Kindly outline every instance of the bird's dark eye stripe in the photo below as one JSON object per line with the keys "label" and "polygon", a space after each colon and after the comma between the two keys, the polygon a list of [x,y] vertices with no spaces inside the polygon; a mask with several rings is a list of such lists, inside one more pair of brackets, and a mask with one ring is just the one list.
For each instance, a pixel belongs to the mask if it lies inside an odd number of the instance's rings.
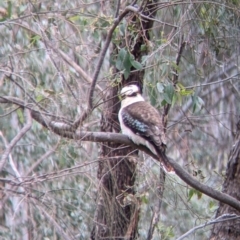
{"label": "bird's dark eye stripe", "polygon": [[135,92],[129,95],[127,96],[132,97],[137,96],[137,93]]}

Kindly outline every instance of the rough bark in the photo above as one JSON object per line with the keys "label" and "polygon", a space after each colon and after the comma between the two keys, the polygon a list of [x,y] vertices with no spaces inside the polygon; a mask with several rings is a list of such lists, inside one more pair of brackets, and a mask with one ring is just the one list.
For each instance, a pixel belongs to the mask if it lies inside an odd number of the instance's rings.
{"label": "rough bark", "polygon": [[[228,194],[240,201],[240,121],[239,119],[237,126],[236,139],[232,149],[230,153],[228,165],[227,167],[226,178],[223,185],[223,192]],[[224,222],[216,224],[213,227],[210,239],[213,240],[229,240],[227,239],[235,240],[240,239],[240,220]],[[216,216],[216,218],[224,214],[235,214],[240,215],[240,212],[226,204],[220,203]]]}

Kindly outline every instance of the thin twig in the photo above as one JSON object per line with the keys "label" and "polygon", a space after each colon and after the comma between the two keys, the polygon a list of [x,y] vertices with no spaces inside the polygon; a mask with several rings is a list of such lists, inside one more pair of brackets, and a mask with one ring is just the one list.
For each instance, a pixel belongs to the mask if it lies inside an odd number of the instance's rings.
{"label": "thin twig", "polygon": [[[158,191],[159,201],[159,205],[158,207],[153,214],[151,223],[148,234],[148,238],[146,239],[150,240],[152,239],[154,231],[158,222],[159,221],[161,208],[165,186],[165,175],[166,175],[163,169],[161,167],[160,169],[160,180],[159,182],[160,186]],[[164,131],[165,133],[167,128],[168,115],[171,105],[172,104],[167,104],[164,109],[163,119]],[[182,39],[182,43],[178,52],[178,54],[176,60],[176,65],[178,66],[180,62],[184,47],[185,47],[185,43]],[[175,86],[178,80],[178,75],[177,68],[175,68],[174,71],[175,74],[173,76],[173,83]]]}
{"label": "thin twig", "polygon": [[209,221],[203,224],[196,226],[175,240],[182,240],[199,229],[204,228],[209,225],[215,224],[221,222],[230,221],[238,219],[240,219],[240,216],[235,214],[224,214],[219,217],[215,219]]}
{"label": "thin twig", "polygon": [[[21,180],[21,176],[12,158],[11,152],[9,155],[9,165],[10,165],[12,169],[15,174],[16,177]],[[0,130],[0,135],[2,138],[5,146],[6,148],[9,144],[7,140],[4,136]]]}
{"label": "thin twig", "polygon": [[65,239],[66,240],[70,240],[74,239],[72,237],[70,238],[69,236],[63,229],[55,220],[50,214],[49,216],[49,214],[42,206],[40,209],[39,205],[35,204],[41,213],[43,213],[47,219],[48,219],[50,224],[55,228],[61,238]]}
{"label": "thin twig", "polygon": [[31,167],[31,168],[27,170],[25,174],[23,174],[24,177],[29,176],[35,169],[36,168],[46,159],[53,153],[55,152],[59,144],[58,142],[54,147],[49,150],[43,155],[35,162],[34,163]]}
{"label": "thin twig", "polygon": [[[60,54],[64,61],[65,61],[79,73],[84,79],[85,80],[89,83],[91,84],[92,83],[92,79],[81,67],[66,54],[64,52],[57,48],[53,48],[54,51],[58,54]],[[95,86],[101,91],[103,91],[101,87],[99,85]]]}
{"label": "thin twig", "polygon": [[114,17],[117,18],[119,14],[120,7],[121,3],[121,0],[117,0],[117,3],[115,12]]}
{"label": "thin twig", "polygon": [[[17,143],[26,133],[31,127],[32,125],[32,119],[30,111],[28,109],[24,109],[26,120],[27,120],[25,125],[20,131],[12,140],[6,148],[4,152],[3,153],[2,157],[0,161],[0,172],[1,172],[5,164],[7,159],[13,148]],[[2,134],[1,131],[0,133]]]}
{"label": "thin twig", "polygon": [[162,204],[163,200],[163,196],[165,187],[165,179],[166,175],[161,166],[160,170],[160,174],[159,185],[157,191],[157,196],[159,199],[158,205],[157,206],[154,210],[151,222],[148,233],[147,240],[151,240],[153,236],[154,231],[159,221],[161,209]]}
{"label": "thin twig", "polygon": [[209,85],[218,84],[224,82],[229,81],[235,78],[236,80],[239,80],[239,78],[236,78],[236,77],[240,75],[239,73],[238,73],[234,75],[221,80],[216,81],[207,83],[200,84],[198,85],[194,85],[185,87],[186,89],[190,89],[198,87],[208,86]]}
{"label": "thin twig", "polygon": [[130,11],[126,8],[124,12],[116,19],[115,20],[113,25],[109,31],[107,36],[106,39],[105,44],[101,52],[98,63],[97,63],[95,71],[93,75],[92,83],[90,89],[88,99],[88,103],[89,109],[92,109],[93,107],[93,95],[95,88],[96,84],[100,71],[102,65],[107,51],[109,46],[112,39],[112,35],[114,31],[118,25],[125,16],[125,15]]}
{"label": "thin twig", "polygon": [[144,19],[151,21],[157,22],[162,24],[165,25],[176,28],[180,27],[176,25],[175,25],[165,22],[163,22],[157,19],[149,17],[143,14],[138,10],[141,10],[133,6],[128,6],[125,8],[131,11],[136,13]]}
{"label": "thin twig", "polygon": [[92,83],[90,87],[88,98],[88,106],[87,108],[78,119],[74,122],[73,126],[75,129],[88,117],[91,112],[93,108],[93,97],[95,88],[100,71],[101,68],[107,51],[109,46],[112,39],[113,32],[124,17],[130,11],[126,8],[121,15],[120,14],[118,18],[116,18],[113,25],[109,31],[107,36],[106,39],[105,44],[102,50],[97,64],[95,70],[94,75],[93,73]]}
{"label": "thin twig", "polygon": [[[183,51],[186,44],[186,43],[182,38],[182,42],[180,46],[176,60],[176,65],[179,66]],[[165,129],[167,125],[167,121],[168,117],[167,118],[171,105],[172,104],[166,104],[164,108],[164,115],[163,113],[164,117],[163,122]],[[175,68],[173,69],[174,73],[172,80],[174,87],[177,84],[178,80],[178,72],[177,68]]]}

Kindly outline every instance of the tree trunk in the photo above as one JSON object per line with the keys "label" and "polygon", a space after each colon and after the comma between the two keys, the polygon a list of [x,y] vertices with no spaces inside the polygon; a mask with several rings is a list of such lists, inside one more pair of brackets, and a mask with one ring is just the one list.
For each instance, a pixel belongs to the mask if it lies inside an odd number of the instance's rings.
{"label": "tree trunk", "polygon": [[[135,150],[128,147],[119,146],[118,144],[107,143],[102,145],[102,152],[101,159],[99,163],[98,173],[99,183],[99,190],[95,221],[96,221],[92,234],[92,239],[135,239],[137,231],[137,226],[139,215],[139,203],[138,199],[134,197],[134,190],[137,156],[127,156]],[[118,99],[114,98],[106,103],[106,110],[102,120],[102,131],[111,132],[119,132],[119,127],[117,117],[119,106],[116,101]],[[116,87],[110,90],[108,98],[109,99],[117,94],[117,89]]]}
{"label": "tree trunk", "polygon": [[[136,239],[137,235],[140,207],[140,200],[136,197],[134,188],[137,163],[137,151],[131,147],[122,146],[118,144],[108,143],[102,145],[102,152],[101,159],[99,162],[98,174],[99,182],[99,189],[97,203],[97,208],[95,214],[95,224],[92,231],[91,239]],[[129,32],[129,44],[132,50],[131,54],[134,56],[137,61],[140,61],[143,54],[147,54],[141,48],[141,47],[149,37],[149,28],[150,30],[154,22],[145,20],[142,22],[134,15],[128,14],[127,16],[129,24],[133,25],[136,32],[133,31],[134,37],[134,43],[130,44],[133,37]],[[105,110],[102,117],[102,122],[101,131],[110,132],[119,132],[120,130],[117,116],[120,106],[119,99],[117,95],[119,90],[118,87],[112,87],[109,90],[105,100],[107,100],[104,107]],[[122,79],[122,85],[128,82],[136,82],[142,89],[144,70],[140,71],[135,71],[129,75],[128,79]],[[152,15],[148,10],[147,15],[151,17]],[[123,38],[121,47],[125,46]],[[136,70],[132,68],[131,70]]]}
{"label": "tree trunk", "polygon": [[[240,201],[240,119],[237,125],[236,141],[234,145],[230,154],[229,160],[227,168],[226,177],[225,181],[223,185],[223,192],[230,195]],[[235,220],[233,221],[227,221],[218,223],[214,225],[211,235],[210,240],[235,240],[240,239],[240,220]],[[240,212],[225,204],[221,203],[220,202],[216,217],[218,217],[224,214],[235,214],[240,215]]]}

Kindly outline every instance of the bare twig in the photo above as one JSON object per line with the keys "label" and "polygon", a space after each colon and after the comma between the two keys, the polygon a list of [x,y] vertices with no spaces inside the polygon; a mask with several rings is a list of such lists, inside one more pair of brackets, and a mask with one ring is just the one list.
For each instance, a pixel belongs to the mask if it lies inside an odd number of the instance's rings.
{"label": "bare twig", "polygon": [[90,88],[88,100],[88,104],[90,109],[92,109],[93,105],[93,95],[95,87],[100,71],[102,65],[108,48],[112,39],[112,35],[114,31],[118,25],[124,17],[124,16],[130,11],[126,9],[117,19],[116,18],[113,25],[109,31],[106,39],[105,44],[101,52],[98,63],[97,63],[95,71],[93,75],[92,83]]}
{"label": "bare twig", "polygon": [[73,127],[76,128],[86,119],[91,112],[93,108],[93,96],[95,88],[100,71],[108,48],[112,39],[112,36],[114,31],[118,25],[126,15],[129,11],[127,8],[118,16],[120,17],[116,18],[113,25],[109,31],[103,48],[100,55],[98,62],[96,66],[95,71],[93,75],[92,82],[89,92],[88,99],[88,106],[87,108],[78,119],[74,122]]}
{"label": "bare twig", "polygon": [[25,125],[20,131],[12,140],[6,148],[2,156],[0,163],[0,172],[1,172],[5,164],[7,159],[13,148],[17,143],[26,133],[31,127],[32,125],[32,120],[30,112],[28,109],[26,109],[24,110],[26,119],[27,120]]}
{"label": "bare twig", "polygon": [[199,229],[204,228],[207,226],[221,222],[237,220],[238,219],[240,219],[240,216],[235,214],[224,214],[215,219],[209,221],[203,224],[197,226],[191,229],[187,232],[175,240],[182,240]]}
{"label": "bare twig", "polygon": [[[21,180],[21,176],[12,158],[11,152],[9,155],[9,165],[10,165],[12,169],[15,174],[16,177]],[[7,140],[4,136],[0,130],[0,135],[2,138],[5,146],[7,149],[7,147],[9,144]]]}
{"label": "bare twig", "polygon": [[53,153],[54,153],[57,148],[59,144],[58,142],[54,147],[49,150],[43,155],[35,162],[34,163],[31,167],[32,168],[28,169],[24,175],[24,177],[28,176],[32,173],[31,172],[35,170],[36,167],[37,169],[38,165],[39,165]]}
{"label": "bare twig", "polygon": [[56,222],[54,218],[50,215],[49,214],[42,206],[40,209],[39,205],[35,204],[39,210],[39,211],[43,213],[46,218],[48,219],[50,224],[55,227],[56,230],[61,238],[65,239],[66,240],[72,240],[73,238],[68,235],[60,225]]}
{"label": "bare twig", "polygon": [[235,78],[240,75],[239,73],[236,74],[234,74],[234,75],[221,80],[211,82],[207,83],[200,84],[198,85],[194,85],[185,87],[186,89],[190,89],[198,87],[202,87],[205,86],[217,84],[224,82],[230,81],[234,79],[239,80],[239,78]]}
{"label": "bare twig", "polygon": [[[65,61],[77,71],[87,82],[91,84],[92,83],[92,79],[78,64],[72,60],[69,56],[59,49],[55,48],[52,49],[57,53],[60,54],[64,61]],[[101,91],[102,91],[102,89],[99,85],[95,86]]]}
{"label": "bare twig", "polygon": [[[180,46],[176,60],[176,64],[178,67],[182,56],[183,51],[186,44],[186,43],[182,38],[182,42]],[[167,104],[164,108],[164,121],[163,121],[165,128],[167,125],[167,118],[169,110],[170,110],[171,104]],[[173,70],[174,74],[172,80],[174,87],[177,84],[178,80],[178,72],[177,68],[174,68]]]}
{"label": "bare twig", "polygon": [[165,22],[163,22],[155,18],[153,18],[149,17],[144,14],[143,14],[139,11],[142,9],[139,9],[133,6],[128,6],[125,8],[131,11],[136,13],[144,19],[151,21],[160,23],[164,25],[170,26],[175,28],[179,28],[177,27],[179,26],[175,25]]}
{"label": "bare twig", "polygon": [[158,204],[154,210],[151,222],[148,233],[147,240],[151,240],[153,236],[154,231],[159,221],[161,209],[163,197],[163,195],[165,187],[165,177],[166,175],[162,168],[160,168],[160,174],[159,185],[157,191],[157,196],[159,199]]}
{"label": "bare twig", "polygon": [[121,0],[117,0],[117,3],[115,13],[114,15],[116,19],[118,17],[121,3]]}
{"label": "bare twig", "polygon": [[[165,173],[163,169],[161,167],[160,170],[160,179],[159,183],[160,185],[158,190],[158,194],[159,200],[158,207],[156,207],[153,214],[152,219],[148,233],[148,235],[147,239],[150,240],[152,239],[155,228],[159,220],[160,216],[161,207],[163,198],[165,182]],[[169,109],[170,111],[171,104],[167,104],[164,109],[163,119],[164,131],[166,132],[167,127],[168,115]],[[184,47],[185,47],[185,43],[182,38],[182,43],[178,52],[178,54],[176,60],[176,65],[178,66],[180,62]],[[176,67],[173,71],[174,72],[173,79],[172,81],[175,86],[178,81],[178,71]]]}

